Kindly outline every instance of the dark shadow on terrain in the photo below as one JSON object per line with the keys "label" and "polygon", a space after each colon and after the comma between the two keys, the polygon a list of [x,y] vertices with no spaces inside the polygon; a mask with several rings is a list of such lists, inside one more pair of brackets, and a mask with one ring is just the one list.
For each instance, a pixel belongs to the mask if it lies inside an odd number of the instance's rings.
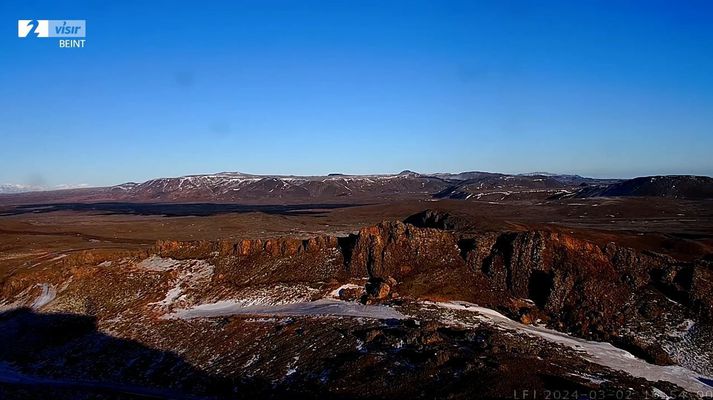
{"label": "dark shadow on terrain", "polygon": [[98,331],[95,318],[90,316],[67,314],[38,314],[29,309],[19,309],[0,313],[0,372],[0,398],[6,399],[45,398],[61,399],[84,398],[113,398],[194,399],[215,398],[223,393],[230,393],[233,385],[229,382],[208,375],[189,364],[176,354],[149,348],[137,342],[111,337]]}
{"label": "dark shadow on terrain", "polygon": [[702,377],[698,377],[697,379],[701,382],[713,388],[713,380]]}
{"label": "dark shadow on terrain", "polygon": [[0,213],[0,216],[7,216],[34,213],[47,213],[61,211],[98,212],[107,215],[125,214],[134,215],[160,215],[169,217],[192,216],[209,216],[221,214],[259,212],[270,214],[289,215],[295,215],[320,214],[327,210],[356,206],[360,204],[309,204],[287,205],[253,205],[231,204],[201,203],[138,203],[116,202],[101,202],[99,203],[66,203],[21,205]]}
{"label": "dark shadow on terrain", "polygon": [[528,286],[528,295],[540,309],[544,309],[550,296],[551,292],[554,287],[554,273],[550,272],[549,273],[542,271],[533,271],[529,279]]}
{"label": "dark shadow on terrain", "polygon": [[27,307],[0,313],[0,400],[55,400],[98,399],[107,400],[144,399],[185,400],[300,399],[347,399],[351,397],[328,394],[323,382],[312,383],[299,381],[279,383],[261,376],[248,377],[237,374],[226,376],[213,375],[193,365],[174,352],[154,349],[135,341],[110,336],[99,331],[95,317],[86,315],[51,313],[37,313]]}

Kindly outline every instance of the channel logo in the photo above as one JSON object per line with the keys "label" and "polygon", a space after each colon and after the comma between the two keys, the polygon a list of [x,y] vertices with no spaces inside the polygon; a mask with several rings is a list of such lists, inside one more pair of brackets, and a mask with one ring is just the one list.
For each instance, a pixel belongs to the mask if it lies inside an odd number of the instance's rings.
{"label": "channel logo", "polygon": [[34,37],[43,38],[51,38],[86,37],[86,20],[18,20],[18,38]]}
{"label": "channel logo", "polygon": [[49,37],[49,20],[18,20],[18,37],[22,38],[26,37],[32,32],[35,37]]}

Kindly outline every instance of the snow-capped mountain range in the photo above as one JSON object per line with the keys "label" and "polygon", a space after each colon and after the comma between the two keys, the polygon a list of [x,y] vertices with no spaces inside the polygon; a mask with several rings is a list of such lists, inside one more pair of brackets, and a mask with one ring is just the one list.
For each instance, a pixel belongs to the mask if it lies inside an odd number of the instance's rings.
{"label": "snow-capped mountain range", "polygon": [[[573,175],[544,173],[506,174],[475,171],[458,173],[444,173],[422,174],[407,170],[397,174],[354,175],[332,174],[323,176],[263,175],[229,172],[154,179],[139,183],[130,182],[108,187],[92,188],[64,188],[65,190],[44,191],[37,187],[17,185],[0,186],[0,193],[9,193],[11,199],[21,197],[23,202],[56,201],[114,201],[137,202],[238,202],[261,203],[338,203],[370,202],[386,199],[414,198],[419,199],[443,199],[519,200],[575,197],[643,195],[656,196],[659,185],[649,190],[642,190],[639,184],[631,185],[626,182],[664,182],[651,178],[635,180],[599,179]],[[660,191],[663,197],[687,197],[710,193],[713,179],[706,177],[664,176],[667,187],[674,186],[678,182],[688,188],[693,184],[696,188],[676,192],[674,196],[667,191]],[[629,194],[625,189],[630,187],[637,189]]]}

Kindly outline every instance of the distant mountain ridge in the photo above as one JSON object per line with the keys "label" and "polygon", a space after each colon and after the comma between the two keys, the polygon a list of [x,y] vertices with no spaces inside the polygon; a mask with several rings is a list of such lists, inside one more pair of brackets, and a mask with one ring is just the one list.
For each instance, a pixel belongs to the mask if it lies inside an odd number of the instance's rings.
{"label": "distant mountain ridge", "polygon": [[584,183],[602,183],[606,181],[569,175],[512,175],[475,171],[454,174],[448,173],[422,174],[408,170],[395,174],[350,175],[333,173],[326,176],[258,175],[234,172],[155,179],[138,184],[129,183],[111,188],[120,198],[139,199],[143,201],[244,201],[258,202],[267,199],[295,202],[310,201],[344,201],[355,199],[362,201],[373,201],[397,198],[449,198],[460,199],[493,194],[497,197],[506,192],[553,194],[561,190]]}
{"label": "distant mountain ridge", "polygon": [[232,172],[152,179],[141,183],[130,182],[108,187],[7,194],[0,195],[0,202],[112,201],[125,202],[220,202],[243,203],[299,203],[374,202],[390,199],[477,199],[490,201],[577,198],[601,196],[650,196],[680,198],[713,198],[713,178],[688,176],[667,176],[638,178],[627,180],[589,178],[576,175],[543,173],[507,174],[476,171],[426,174],[406,170],[396,174],[351,175],[335,173],[323,176],[261,175]]}
{"label": "distant mountain ridge", "polygon": [[20,184],[0,184],[0,194],[5,193],[22,193],[26,192],[42,190],[42,188],[37,186]]}
{"label": "distant mountain ridge", "polygon": [[83,188],[88,188],[89,186],[85,184],[71,185],[64,184],[51,187],[37,185],[21,184],[0,184],[0,194],[17,193],[37,192],[44,191],[53,191],[70,189]]}
{"label": "distant mountain ridge", "polygon": [[603,186],[593,186],[583,187],[569,197],[581,198],[598,197],[643,196],[690,199],[713,199],[713,178],[705,176],[681,175],[668,175],[666,176],[652,176],[635,178]]}

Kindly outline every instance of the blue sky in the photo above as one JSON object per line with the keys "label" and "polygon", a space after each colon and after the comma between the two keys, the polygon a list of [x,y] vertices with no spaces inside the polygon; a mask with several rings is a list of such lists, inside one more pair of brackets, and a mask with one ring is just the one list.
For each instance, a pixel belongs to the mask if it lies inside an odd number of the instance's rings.
{"label": "blue sky", "polygon": [[[0,183],[107,185],[164,176],[230,171],[270,174],[383,173],[409,169],[423,172],[481,170],[503,172],[545,171],[619,177],[674,173],[713,174],[713,3],[705,1],[335,1],[38,1],[11,0],[0,2]],[[59,49],[55,39],[17,38],[17,19],[87,19],[87,48]]]}

